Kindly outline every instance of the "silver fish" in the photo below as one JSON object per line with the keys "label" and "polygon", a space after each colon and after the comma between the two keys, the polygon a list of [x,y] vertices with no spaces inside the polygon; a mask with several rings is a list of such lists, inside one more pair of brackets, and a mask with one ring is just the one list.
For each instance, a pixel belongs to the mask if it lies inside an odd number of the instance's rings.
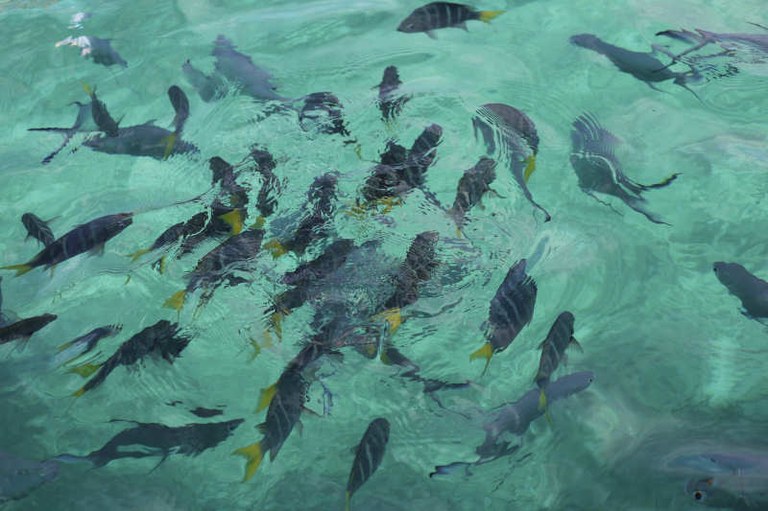
{"label": "silver fish", "polygon": [[273,77],[269,71],[254,64],[250,57],[237,51],[233,43],[223,35],[219,35],[214,43],[212,54],[216,58],[215,67],[216,71],[229,80],[241,87],[243,93],[260,100],[287,100],[275,92],[276,87],[272,82]]}
{"label": "silver fish", "polygon": [[713,270],[720,281],[732,294],[741,300],[743,308],[743,314],[750,318],[768,318],[768,283],[752,274],[741,265],[737,263],[715,262],[713,266]]}

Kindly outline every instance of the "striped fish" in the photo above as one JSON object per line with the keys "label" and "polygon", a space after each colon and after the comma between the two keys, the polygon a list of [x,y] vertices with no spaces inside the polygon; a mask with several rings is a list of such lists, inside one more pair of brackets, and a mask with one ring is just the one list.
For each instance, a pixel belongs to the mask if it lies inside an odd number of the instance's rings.
{"label": "striped fish", "polygon": [[40,242],[46,247],[55,241],[55,237],[52,231],[45,221],[33,214],[34,213],[27,212],[22,215],[21,220],[28,233],[28,237],[32,237]]}
{"label": "striped fish", "polygon": [[26,343],[33,334],[58,318],[56,315],[46,313],[40,316],[22,319],[13,323],[0,327],[0,344],[4,344],[16,340],[20,340]]}
{"label": "striped fish", "polygon": [[265,422],[257,426],[264,436],[260,442],[235,450],[233,454],[245,457],[247,461],[244,482],[252,478],[262,461],[265,452],[270,451],[270,461],[274,461],[282,446],[294,427],[299,421],[306,399],[309,383],[303,376],[301,367],[290,364],[278,380],[273,397],[270,402]]}
{"label": "striped fish", "polygon": [[37,267],[42,266],[49,268],[78,255],[88,251],[102,252],[106,242],[120,233],[132,223],[133,213],[122,213],[118,214],[103,216],[84,224],[79,225],[46,247],[28,262],[22,264],[0,267],[0,269],[15,270],[18,276],[26,273]]}
{"label": "striped fish", "polygon": [[571,312],[565,311],[558,316],[549,331],[546,338],[540,345],[542,352],[540,358],[539,368],[534,381],[541,390],[539,404],[541,410],[546,409],[547,401],[545,390],[549,385],[551,376],[559,366],[560,361],[566,359],[565,350],[572,344],[580,346],[573,336],[575,318]]}
{"label": "striped fish", "polygon": [[390,426],[388,421],[383,418],[377,418],[370,423],[355,451],[355,457],[347,484],[345,510],[349,511],[351,498],[354,493],[371,477],[381,463],[389,437]]}
{"label": "striped fish", "polygon": [[506,12],[502,10],[494,11],[477,11],[466,5],[448,2],[432,2],[416,9],[400,23],[397,30],[406,33],[412,33],[425,32],[430,38],[437,39],[433,30],[452,27],[467,30],[466,21],[477,20],[487,22]]}
{"label": "striped fish", "polygon": [[492,191],[490,184],[495,180],[496,176],[495,170],[496,162],[492,159],[482,156],[475,166],[465,171],[457,186],[456,196],[453,205],[448,212],[455,222],[459,231],[464,225],[466,213],[475,206],[480,204],[483,196],[488,192]]}
{"label": "striped fish", "polygon": [[525,273],[527,263],[526,259],[522,259],[511,267],[502,283],[491,301],[488,323],[487,341],[485,345],[470,355],[470,360],[485,358],[486,363],[483,375],[487,369],[493,354],[503,351],[510,345],[519,333],[532,320],[537,292],[537,287],[535,281]]}
{"label": "striped fish", "polygon": [[384,71],[381,83],[377,86],[379,90],[378,99],[379,108],[382,114],[382,120],[386,122],[390,122],[394,120],[400,112],[405,103],[410,99],[410,96],[398,94],[398,89],[401,84],[397,68],[394,66],[388,66]]}

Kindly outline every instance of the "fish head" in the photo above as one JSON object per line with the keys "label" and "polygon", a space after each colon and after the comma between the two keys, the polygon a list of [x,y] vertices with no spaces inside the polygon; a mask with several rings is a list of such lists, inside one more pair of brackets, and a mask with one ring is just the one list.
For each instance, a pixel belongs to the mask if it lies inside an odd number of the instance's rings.
{"label": "fish head", "polygon": [[713,265],[713,271],[721,283],[730,289],[735,286],[738,286],[744,279],[748,279],[751,274],[741,265],[737,263],[715,262]]}
{"label": "fish head", "polygon": [[227,435],[229,435],[235,431],[244,421],[244,419],[233,419],[235,420],[231,420],[224,423],[226,427]]}
{"label": "fish head", "polygon": [[43,325],[46,325],[56,320],[58,315],[52,314],[47,313],[40,316],[40,320]]}
{"label": "fish head", "polygon": [[429,20],[429,13],[425,8],[421,8],[414,11],[399,24],[397,31],[405,33],[414,33],[427,31],[436,28],[430,25]]}
{"label": "fish head", "polygon": [[735,497],[717,486],[714,477],[703,479],[692,479],[687,482],[686,487],[686,493],[696,502],[707,507],[730,507],[734,502]]}
{"label": "fish head", "polygon": [[383,86],[393,87],[398,85],[402,83],[399,78],[398,69],[394,66],[388,66],[384,71],[382,81]]}
{"label": "fish head", "polygon": [[110,238],[120,233],[126,228],[132,224],[133,220],[133,213],[122,213],[114,215],[114,221],[107,227],[108,233]]}
{"label": "fish head", "polygon": [[233,167],[227,162],[218,156],[214,156],[209,161],[209,166],[212,172],[212,186],[226,178],[234,178]]}
{"label": "fish head", "polygon": [[601,41],[598,37],[592,34],[578,34],[570,37],[569,40],[571,43],[584,48],[592,49],[596,47]]}

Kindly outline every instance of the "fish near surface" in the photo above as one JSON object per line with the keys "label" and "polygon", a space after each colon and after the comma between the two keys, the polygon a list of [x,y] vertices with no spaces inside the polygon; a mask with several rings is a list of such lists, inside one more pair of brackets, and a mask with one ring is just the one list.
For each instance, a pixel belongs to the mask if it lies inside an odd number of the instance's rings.
{"label": "fish near surface", "polygon": [[85,58],[91,58],[95,63],[103,65],[107,67],[114,65],[118,65],[123,68],[127,68],[127,63],[119,53],[111,47],[111,39],[103,39],[91,36],[83,36],[73,37],[69,36],[63,40],[56,43],[55,47],[66,46],[64,45],[79,47],[81,50],[81,56]]}
{"label": "fish near surface", "polygon": [[536,157],[538,152],[539,140],[538,134],[534,123],[525,113],[511,106],[501,103],[489,103],[478,108],[472,121],[475,137],[481,134],[489,156],[498,153],[508,160],[509,169],[528,201],[545,215],[545,222],[551,220],[550,213],[536,202],[528,188],[527,183],[536,168]]}
{"label": "fish near surface", "polygon": [[250,57],[236,50],[234,44],[223,35],[219,35],[214,43],[212,54],[216,58],[215,67],[216,71],[241,88],[241,92],[259,100],[287,100],[276,92],[276,87],[272,82],[273,76],[267,70],[255,65]]}
{"label": "fish near surface", "polygon": [[686,485],[686,492],[693,501],[705,507],[738,511],[755,511],[768,509],[768,473],[758,474],[722,473],[702,479],[690,479]]}
{"label": "fish near surface", "polygon": [[52,231],[46,222],[32,213],[27,212],[22,215],[21,220],[28,233],[28,237],[32,237],[40,242],[46,247],[54,242],[55,238]]}
{"label": "fish near surface", "polygon": [[540,357],[539,368],[535,377],[534,381],[541,391],[539,404],[542,409],[546,409],[547,403],[546,390],[550,383],[551,376],[559,366],[561,361],[565,361],[566,357],[565,351],[572,344],[580,346],[573,336],[575,318],[571,312],[566,311],[559,314],[549,331],[545,340],[541,343],[540,348],[542,352]]}
{"label": "fish near surface", "polygon": [[[679,54],[674,56],[675,61],[682,57],[698,50],[709,44],[718,44],[724,51],[718,54],[705,56],[701,58],[708,58],[724,55],[749,62],[756,63],[763,63],[768,55],[768,34],[724,33],[716,33],[696,28],[694,33],[688,30],[667,30],[656,33],[657,36],[661,35],[694,44],[694,46]],[[751,59],[745,60],[746,54],[750,54]]]}
{"label": "fish near surface", "polygon": [[0,450],[0,505],[9,501],[21,499],[40,486],[57,478],[59,465],[55,460],[48,460],[39,462],[21,458]]}
{"label": "fish near surface", "polygon": [[397,30],[406,33],[412,33],[425,32],[430,38],[437,39],[433,30],[444,28],[459,28],[467,30],[466,21],[475,20],[489,22],[506,11],[501,10],[493,11],[477,11],[467,5],[449,2],[432,2],[416,9],[400,23]]}
{"label": "fish near surface", "polygon": [[595,193],[611,195],[620,199],[632,209],[642,214],[649,220],[658,224],[669,224],[645,208],[646,199],[641,195],[645,191],[662,188],[671,184],[680,174],[675,173],[658,183],[646,185],[635,182],[626,176],[618,159],[613,150],[620,143],[616,136],[608,131],[590,114],[583,114],[574,121],[571,132],[572,148],[570,160],[578,179],[581,190],[603,204],[608,204],[595,197]]}
{"label": "fish near surface", "polygon": [[66,363],[93,350],[97,345],[99,341],[107,337],[117,335],[122,329],[122,325],[109,325],[96,328],[64,344],[59,347],[59,352],[54,358],[52,362],[52,366],[58,366]]}
{"label": "fish near surface", "polygon": [[196,214],[187,221],[177,223],[168,228],[157,237],[149,248],[139,250],[131,255],[132,260],[136,260],[145,254],[162,248],[172,244],[181,239],[199,232],[205,225],[208,219],[208,214],[203,212]]}
{"label": "fish near surface", "polygon": [[486,359],[485,373],[493,355],[505,350],[514,340],[520,332],[532,319],[534,311],[537,293],[537,286],[534,280],[526,274],[527,259],[521,259],[512,266],[491,301],[487,325],[486,344],[470,356],[470,361],[481,357]]}
{"label": "fish near surface", "polygon": [[227,90],[227,86],[225,80],[217,72],[211,75],[207,75],[192,65],[188,58],[182,66],[182,72],[189,83],[196,90],[203,101],[208,102],[220,97],[224,96]]}
{"label": "fish near surface", "polygon": [[346,511],[350,511],[350,500],[353,495],[373,474],[381,464],[389,438],[390,430],[390,423],[384,418],[376,418],[368,426],[360,442],[355,449],[355,457],[351,469],[346,489]]}
{"label": "fish near surface", "polygon": [[93,121],[92,106],[92,102],[82,103],[76,101],[71,104],[78,106],[78,114],[72,126],[68,128],[47,127],[35,128],[28,128],[28,131],[35,131],[54,132],[59,133],[64,136],[64,140],[59,147],[49,154],[42,160],[42,164],[49,164],[59,152],[64,149],[74,135],[80,132],[86,133],[98,130],[98,127]]}
{"label": "fish near surface", "polygon": [[490,184],[495,180],[496,176],[495,169],[497,164],[495,160],[482,156],[475,166],[465,171],[457,186],[456,196],[453,204],[448,213],[454,220],[458,230],[462,228],[465,222],[466,214],[474,207],[481,204],[481,200],[485,194],[492,191]]}
{"label": "fish near surface", "polygon": [[379,91],[378,96],[378,105],[382,115],[382,120],[389,122],[393,121],[400,113],[406,102],[410,100],[410,96],[399,94],[398,91],[399,87],[402,83],[399,76],[396,66],[388,66],[383,73],[382,80],[378,86]]}
{"label": "fish near surface", "polygon": [[57,319],[57,316],[52,314],[42,314],[44,315],[23,319],[10,324],[6,324],[0,328],[0,345],[8,343],[17,340],[21,340],[25,342],[35,333]]}
{"label": "fish near surface", "polygon": [[102,252],[106,242],[116,236],[132,224],[133,213],[121,213],[101,217],[77,226],[46,247],[27,263],[3,267],[1,269],[15,270],[18,276],[24,274],[37,267],[43,266],[49,268],[78,255],[88,251]]}
{"label": "fish near surface", "polygon": [[176,140],[170,153],[167,155],[167,149],[170,138],[175,133],[155,125],[152,120],[141,125],[120,128],[117,136],[112,137],[100,135],[85,141],[84,145],[95,151],[111,154],[152,157],[161,161],[171,155],[195,153],[200,151],[194,144],[181,140]]}
{"label": "fish near surface", "polygon": [[768,318],[768,282],[755,276],[738,263],[715,262],[712,267],[719,281],[735,296],[742,302],[743,314],[750,318]]}
{"label": "fish near surface", "polygon": [[227,439],[244,421],[242,418],[227,421],[212,423],[195,423],[172,427],[157,423],[144,423],[132,421],[135,425],[118,433],[99,449],[85,456],[76,456],[68,454],[59,455],[55,459],[66,462],[81,461],[89,461],[96,467],[102,467],[115,460],[123,458],[139,458],[161,456],[161,463],[169,456],[173,454],[196,456],[208,449],[215,447]]}
{"label": "fish near surface", "polygon": [[332,92],[315,92],[304,97],[302,106],[299,110],[298,116],[300,126],[306,131],[310,131],[313,127],[322,133],[331,134],[338,134],[349,137],[350,133],[344,124],[343,111],[343,106],[338,98]]}

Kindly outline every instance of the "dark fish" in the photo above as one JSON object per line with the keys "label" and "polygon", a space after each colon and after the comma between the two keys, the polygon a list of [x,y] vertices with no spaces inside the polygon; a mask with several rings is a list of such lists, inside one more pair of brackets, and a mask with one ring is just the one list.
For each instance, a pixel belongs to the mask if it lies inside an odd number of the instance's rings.
{"label": "dark fish", "polygon": [[636,52],[612,45],[603,41],[593,34],[580,34],[569,37],[571,43],[584,48],[592,50],[605,56],[621,71],[631,75],[644,82],[653,89],[658,90],[653,83],[669,80],[686,89],[699,99],[695,92],[688,87],[688,82],[699,80],[700,76],[696,69],[692,67],[690,71],[685,73],[675,72],[648,52]]}
{"label": "dark fish", "polygon": [[311,185],[307,194],[308,200],[304,209],[309,211],[302,218],[296,229],[290,238],[282,241],[272,240],[264,246],[272,252],[273,257],[279,257],[288,252],[292,252],[299,256],[303,255],[310,244],[327,236],[328,224],[334,217],[337,183],[337,173],[329,172],[316,178]]}
{"label": "dark fish", "polygon": [[46,164],[50,163],[55,156],[66,146],[74,135],[79,132],[89,132],[96,131],[98,128],[93,121],[92,108],[92,102],[84,104],[76,101],[71,104],[78,106],[78,113],[75,121],[70,128],[43,127],[41,128],[28,128],[28,131],[35,131],[56,132],[62,134],[64,137],[62,144],[55,150],[44,158],[41,163]]}
{"label": "dark fish", "polygon": [[704,479],[690,479],[686,485],[686,491],[694,501],[706,507],[736,511],[753,511],[768,509],[768,474],[742,474],[737,472],[712,475]]}
{"label": "dark fish", "polygon": [[565,350],[572,344],[580,346],[573,336],[575,319],[572,313],[565,311],[558,316],[549,331],[546,338],[539,346],[542,351],[540,358],[539,368],[534,380],[536,384],[541,390],[539,405],[541,409],[546,409],[547,403],[546,390],[550,383],[551,375],[555,372],[559,365],[561,360],[566,360]]}
{"label": "dark fish", "polygon": [[520,332],[531,320],[533,316],[537,292],[537,287],[535,281],[525,273],[527,263],[526,259],[521,259],[510,268],[505,278],[491,301],[486,337],[487,341],[485,345],[470,356],[470,360],[486,358],[486,365],[484,371],[488,368],[492,355],[505,350],[514,340]]}
{"label": "dark fish", "polygon": [[259,174],[261,178],[261,187],[257,195],[255,205],[260,215],[256,222],[257,225],[262,225],[266,219],[273,214],[277,206],[277,198],[282,190],[282,185],[280,181],[274,173],[276,167],[276,163],[273,157],[268,151],[257,146],[253,146],[249,155],[250,161],[248,169]]}
{"label": "dark fish", "polygon": [[509,168],[528,201],[545,215],[545,222],[551,220],[551,215],[541,206],[535,202],[527,185],[528,180],[536,168],[536,156],[538,151],[539,139],[534,123],[525,113],[509,105],[498,103],[491,103],[480,106],[472,120],[475,136],[481,133],[489,155],[499,152],[502,156],[508,159]]}
{"label": "dark fish", "polygon": [[614,153],[614,148],[619,142],[615,136],[602,127],[591,114],[583,114],[574,121],[571,133],[572,143],[571,163],[578,177],[581,190],[601,203],[606,204],[593,194],[602,193],[617,197],[632,209],[642,214],[652,222],[662,224],[668,224],[645,208],[646,199],[641,194],[646,191],[665,187],[672,183],[680,174],[673,174],[659,183],[644,186],[632,180],[625,175],[621,165]]}
{"label": "dark fish", "polygon": [[53,459],[65,462],[82,461],[89,461],[96,467],[102,467],[115,460],[123,458],[140,458],[158,456],[162,457],[158,465],[173,454],[196,456],[208,449],[215,447],[227,439],[244,421],[243,418],[214,423],[195,423],[173,427],[155,423],[144,423],[132,421],[121,421],[133,423],[133,427],[123,430],[110,439],[103,447],[85,456],[76,456],[68,454],[60,455]]}
{"label": "dark fish", "polygon": [[85,58],[90,58],[96,63],[108,67],[116,64],[124,68],[127,67],[127,62],[112,48],[110,39],[103,39],[91,36],[85,36],[73,37],[69,36],[63,40],[56,43],[56,47],[67,45],[81,48],[81,56]]}
{"label": "dark fish", "polygon": [[398,89],[401,84],[397,68],[394,66],[388,66],[384,71],[381,83],[378,86],[379,91],[378,98],[378,105],[382,115],[382,119],[386,122],[391,122],[398,116],[406,102],[411,98],[409,96],[398,94]]}
{"label": "dark fish", "polygon": [[207,213],[202,212],[196,214],[188,220],[184,222],[180,222],[171,226],[158,236],[149,248],[139,250],[131,255],[132,260],[136,260],[145,254],[154,251],[172,244],[181,239],[199,232],[205,225],[208,219]]}
{"label": "dark fish", "polygon": [[338,134],[349,137],[350,133],[344,124],[343,113],[343,106],[337,97],[330,92],[316,92],[305,96],[303,104],[298,113],[299,122],[303,130],[308,131],[313,128],[323,133],[330,134]]}
{"label": "dark fish", "polygon": [[54,358],[53,362],[56,367],[93,350],[97,345],[99,341],[107,337],[117,335],[122,329],[122,325],[109,325],[96,328],[87,333],[59,346],[59,352]]}
{"label": "dark fish", "polygon": [[259,229],[247,229],[239,234],[229,238],[223,243],[206,254],[199,260],[194,270],[186,276],[188,283],[185,289],[176,293],[164,303],[165,307],[181,310],[183,306],[186,295],[201,287],[206,291],[201,299],[201,304],[206,303],[216,288],[226,280],[232,285],[241,283],[243,279],[236,279],[232,273],[239,271],[247,271],[253,259],[259,255],[264,231]]}
{"label": "dark fish", "polygon": [[495,180],[496,176],[495,170],[496,164],[495,160],[485,157],[481,157],[477,164],[473,167],[465,171],[457,186],[456,196],[453,205],[448,211],[449,215],[453,218],[459,231],[461,230],[465,222],[466,214],[475,206],[481,204],[482,197],[487,193],[492,191],[490,184]]}
{"label": "dark fish", "polygon": [[719,281],[735,296],[742,302],[742,313],[749,318],[768,318],[768,282],[755,276],[738,263],[714,262],[713,269]]}
{"label": "dark fish", "polygon": [[416,9],[406,18],[400,24],[397,29],[399,32],[410,33],[425,32],[430,37],[435,39],[434,29],[453,27],[467,30],[466,21],[477,20],[487,22],[506,12],[502,10],[494,11],[477,11],[466,5],[448,2],[432,2]]}
{"label": "dark fish", "polygon": [[92,378],[73,395],[77,397],[81,396],[86,392],[102,384],[113,370],[119,366],[131,366],[142,360],[148,355],[152,354],[160,357],[170,364],[179,356],[192,339],[179,334],[179,325],[165,320],[160,320],[155,324],[142,330],[123,343],[114,354],[101,364],[96,375]]}
{"label": "dark fish", "polygon": [[[768,55],[768,34],[720,33],[706,31],[698,28],[693,32],[684,29],[679,31],[673,30],[667,30],[656,33],[657,36],[662,35],[693,44],[694,46],[672,58],[674,62],[682,57],[698,50],[709,44],[717,44],[722,48],[723,52],[713,55],[706,56],[705,58],[724,55],[748,62],[757,63],[763,62]],[[766,28],[755,24],[761,28]]]}
{"label": "dark fish", "polygon": [[328,245],[318,257],[310,261],[300,264],[295,270],[285,273],[282,279],[283,284],[293,286],[299,286],[322,279],[327,275],[336,270],[345,262],[348,254],[354,247],[354,241],[347,239],[338,239]]}
{"label": "dark fish", "polygon": [[[166,129],[154,125],[152,120],[141,125],[120,128],[118,135],[113,137],[100,135],[87,140],[82,144],[95,151],[110,154],[114,154],[151,157],[160,160],[165,159],[170,155],[200,152],[194,144],[173,137],[174,133]],[[174,142],[169,153],[168,149],[170,140]]]}
{"label": "dark fish", "polygon": [[207,75],[193,66],[188,59],[182,66],[182,71],[186,79],[198,93],[203,101],[208,102],[224,95],[228,89],[225,81],[217,72],[211,75]]}
{"label": "dark fish", "polygon": [[273,77],[268,71],[255,65],[249,56],[237,51],[233,43],[223,35],[219,35],[214,43],[212,54],[216,59],[215,70],[240,88],[242,93],[250,96],[258,100],[282,100],[286,99],[275,92],[276,87],[272,82]]}
{"label": "dark fish", "polygon": [[101,217],[77,226],[46,247],[27,263],[3,267],[1,269],[16,270],[17,276],[22,275],[39,266],[50,268],[66,260],[88,251],[97,252],[103,252],[104,246],[106,242],[117,235],[132,223],[133,213],[122,213]]}
{"label": "dark fish", "polygon": [[294,427],[299,421],[306,399],[309,383],[298,366],[290,366],[282,374],[276,385],[274,395],[270,402],[265,422],[259,425],[259,431],[264,435],[261,441],[236,450],[232,453],[247,458],[244,481],[248,480],[254,475],[262,461],[265,452],[270,451],[270,461],[274,461],[282,446]]}
{"label": "dark fish", "polygon": [[351,470],[346,489],[346,510],[350,511],[350,501],[352,496],[373,474],[377,469],[383,458],[389,437],[390,427],[389,422],[383,418],[377,418],[370,423],[360,442],[355,449],[355,458]]}
{"label": "dark fish", "polygon": [[112,118],[105,104],[97,96],[95,86],[92,90],[89,85],[84,85],[85,92],[91,97],[91,112],[93,121],[96,125],[99,131],[103,132],[109,137],[117,137],[119,129],[118,126],[119,123]]}
{"label": "dark fish", "polygon": [[16,322],[0,327],[0,344],[5,344],[17,340],[22,340],[25,344],[33,334],[40,330],[53,321],[57,319],[57,316],[52,314],[45,314],[30,318],[22,319]]}
{"label": "dark fish", "polygon": [[54,242],[55,238],[52,231],[45,220],[44,221],[32,213],[27,212],[22,215],[21,220],[28,233],[28,237],[32,237],[42,243],[46,247]]}
{"label": "dark fish", "polygon": [[48,482],[55,480],[58,475],[58,463],[53,460],[39,462],[21,458],[0,450],[0,505],[13,500],[21,499],[37,488]]}
{"label": "dark fish", "polygon": [[168,90],[168,95],[175,112],[175,116],[173,121],[173,125],[177,134],[180,134],[187,119],[189,117],[190,109],[189,101],[186,95],[181,88],[173,84]]}

